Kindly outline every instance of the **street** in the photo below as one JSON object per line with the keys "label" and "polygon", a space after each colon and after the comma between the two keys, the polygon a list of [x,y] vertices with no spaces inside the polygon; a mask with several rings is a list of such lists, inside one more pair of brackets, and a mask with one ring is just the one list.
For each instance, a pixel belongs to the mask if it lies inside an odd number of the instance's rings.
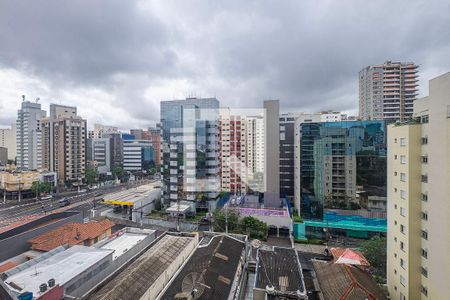
{"label": "street", "polygon": [[[87,192],[65,197],[70,201],[70,205],[60,207],[59,199],[65,198],[62,196],[61,197],[44,200],[39,200],[30,202],[31,199],[24,203],[14,203],[0,204],[0,228],[9,225],[13,223],[32,219],[44,214],[69,210],[73,210],[82,211],[84,217],[89,217],[90,210],[93,208],[94,202],[96,209],[105,206],[101,202],[103,193],[104,194],[116,192],[120,190],[137,186],[148,182],[144,181],[110,186],[106,186]],[[96,196],[101,192],[102,195]]]}

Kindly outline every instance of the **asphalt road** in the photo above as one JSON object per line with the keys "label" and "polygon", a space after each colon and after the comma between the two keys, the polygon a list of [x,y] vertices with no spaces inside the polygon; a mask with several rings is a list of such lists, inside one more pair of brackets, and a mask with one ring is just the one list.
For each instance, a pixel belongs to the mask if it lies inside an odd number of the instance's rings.
{"label": "asphalt road", "polygon": [[55,211],[68,210],[82,211],[85,217],[89,217],[90,212],[95,202],[95,208],[100,209],[104,206],[101,202],[102,196],[95,196],[100,193],[105,194],[119,191],[120,190],[137,186],[142,184],[149,183],[149,181],[144,182],[138,182],[131,184],[123,184],[112,186],[103,187],[88,192],[66,197],[70,201],[70,205],[64,207],[60,207],[59,201],[62,197],[45,200],[41,200],[23,203],[15,203],[15,205],[7,204],[0,204],[0,227],[6,226],[13,223],[25,220],[31,217],[48,213]]}

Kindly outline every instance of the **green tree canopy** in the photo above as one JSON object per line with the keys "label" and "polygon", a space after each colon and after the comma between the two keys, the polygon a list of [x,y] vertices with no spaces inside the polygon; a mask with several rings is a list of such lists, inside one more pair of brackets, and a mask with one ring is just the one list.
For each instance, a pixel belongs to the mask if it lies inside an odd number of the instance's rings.
{"label": "green tree canopy", "polygon": [[49,182],[45,182],[35,181],[32,183],[31,190],[34,194],[47,193],[51,192],[52,188],[51,184]]}
{"label": "green tree canopy", "polygon": [[91,185],[97,182],[99,174],[96,168],[92,167],[87,167],[86,170],[85,174],[86,180],[89,185]]}
{"label": "green tree canopy", "polygon": [[360,249],[367,259],[373,268],[377,269],[377,273],[385,278],[386,271],[387,251],[387,242],[385,237],[380,237],[376,236],[362,243]]}

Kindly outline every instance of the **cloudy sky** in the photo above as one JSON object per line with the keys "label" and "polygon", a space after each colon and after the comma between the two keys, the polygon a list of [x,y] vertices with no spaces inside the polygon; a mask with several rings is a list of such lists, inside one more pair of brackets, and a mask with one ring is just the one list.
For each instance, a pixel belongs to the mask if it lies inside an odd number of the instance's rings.
{"label": "cloudy sky", "polygon": [[7,126],[13,122],[23,94],[30,100],[39,97],[46,111],[49,103],[58,103],[78,106],[80,115],[86,118],[91,126],[96,122],[127,128],[152,126],[159,118],[159,101],[194,96],[201,97],[216,96],[223,106],[240,107],[260,107],[263,99],[281,99],[281,111],[314,111],[333,109],[357,114],[358,92],[357,73],[366,65],[382,63],[387,60],[413,61],[420,65],[420,94],[428,94],[428,80],[450,70],[450,5],[448,1],[334,1],[207,1],[174,1],[90,0],[78,1],[46,0],[38,1],[0,0],[0,126]]}

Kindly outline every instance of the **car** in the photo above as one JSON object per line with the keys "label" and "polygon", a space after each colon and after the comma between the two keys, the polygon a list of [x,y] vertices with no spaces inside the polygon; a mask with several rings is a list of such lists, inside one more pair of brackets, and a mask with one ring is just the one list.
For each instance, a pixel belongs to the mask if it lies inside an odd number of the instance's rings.
{"label": "car", "polygon": [[60,207],[64,207],[70,205],[71,202],[70,201],[68,198],[64,198],[59,200],[59,205]]}
{"label": "car", "polygon": [[50,200],[54,197],[51,195],[46,195],[44,196],[43,196],[40,198],[41,202],[43,200]]}

